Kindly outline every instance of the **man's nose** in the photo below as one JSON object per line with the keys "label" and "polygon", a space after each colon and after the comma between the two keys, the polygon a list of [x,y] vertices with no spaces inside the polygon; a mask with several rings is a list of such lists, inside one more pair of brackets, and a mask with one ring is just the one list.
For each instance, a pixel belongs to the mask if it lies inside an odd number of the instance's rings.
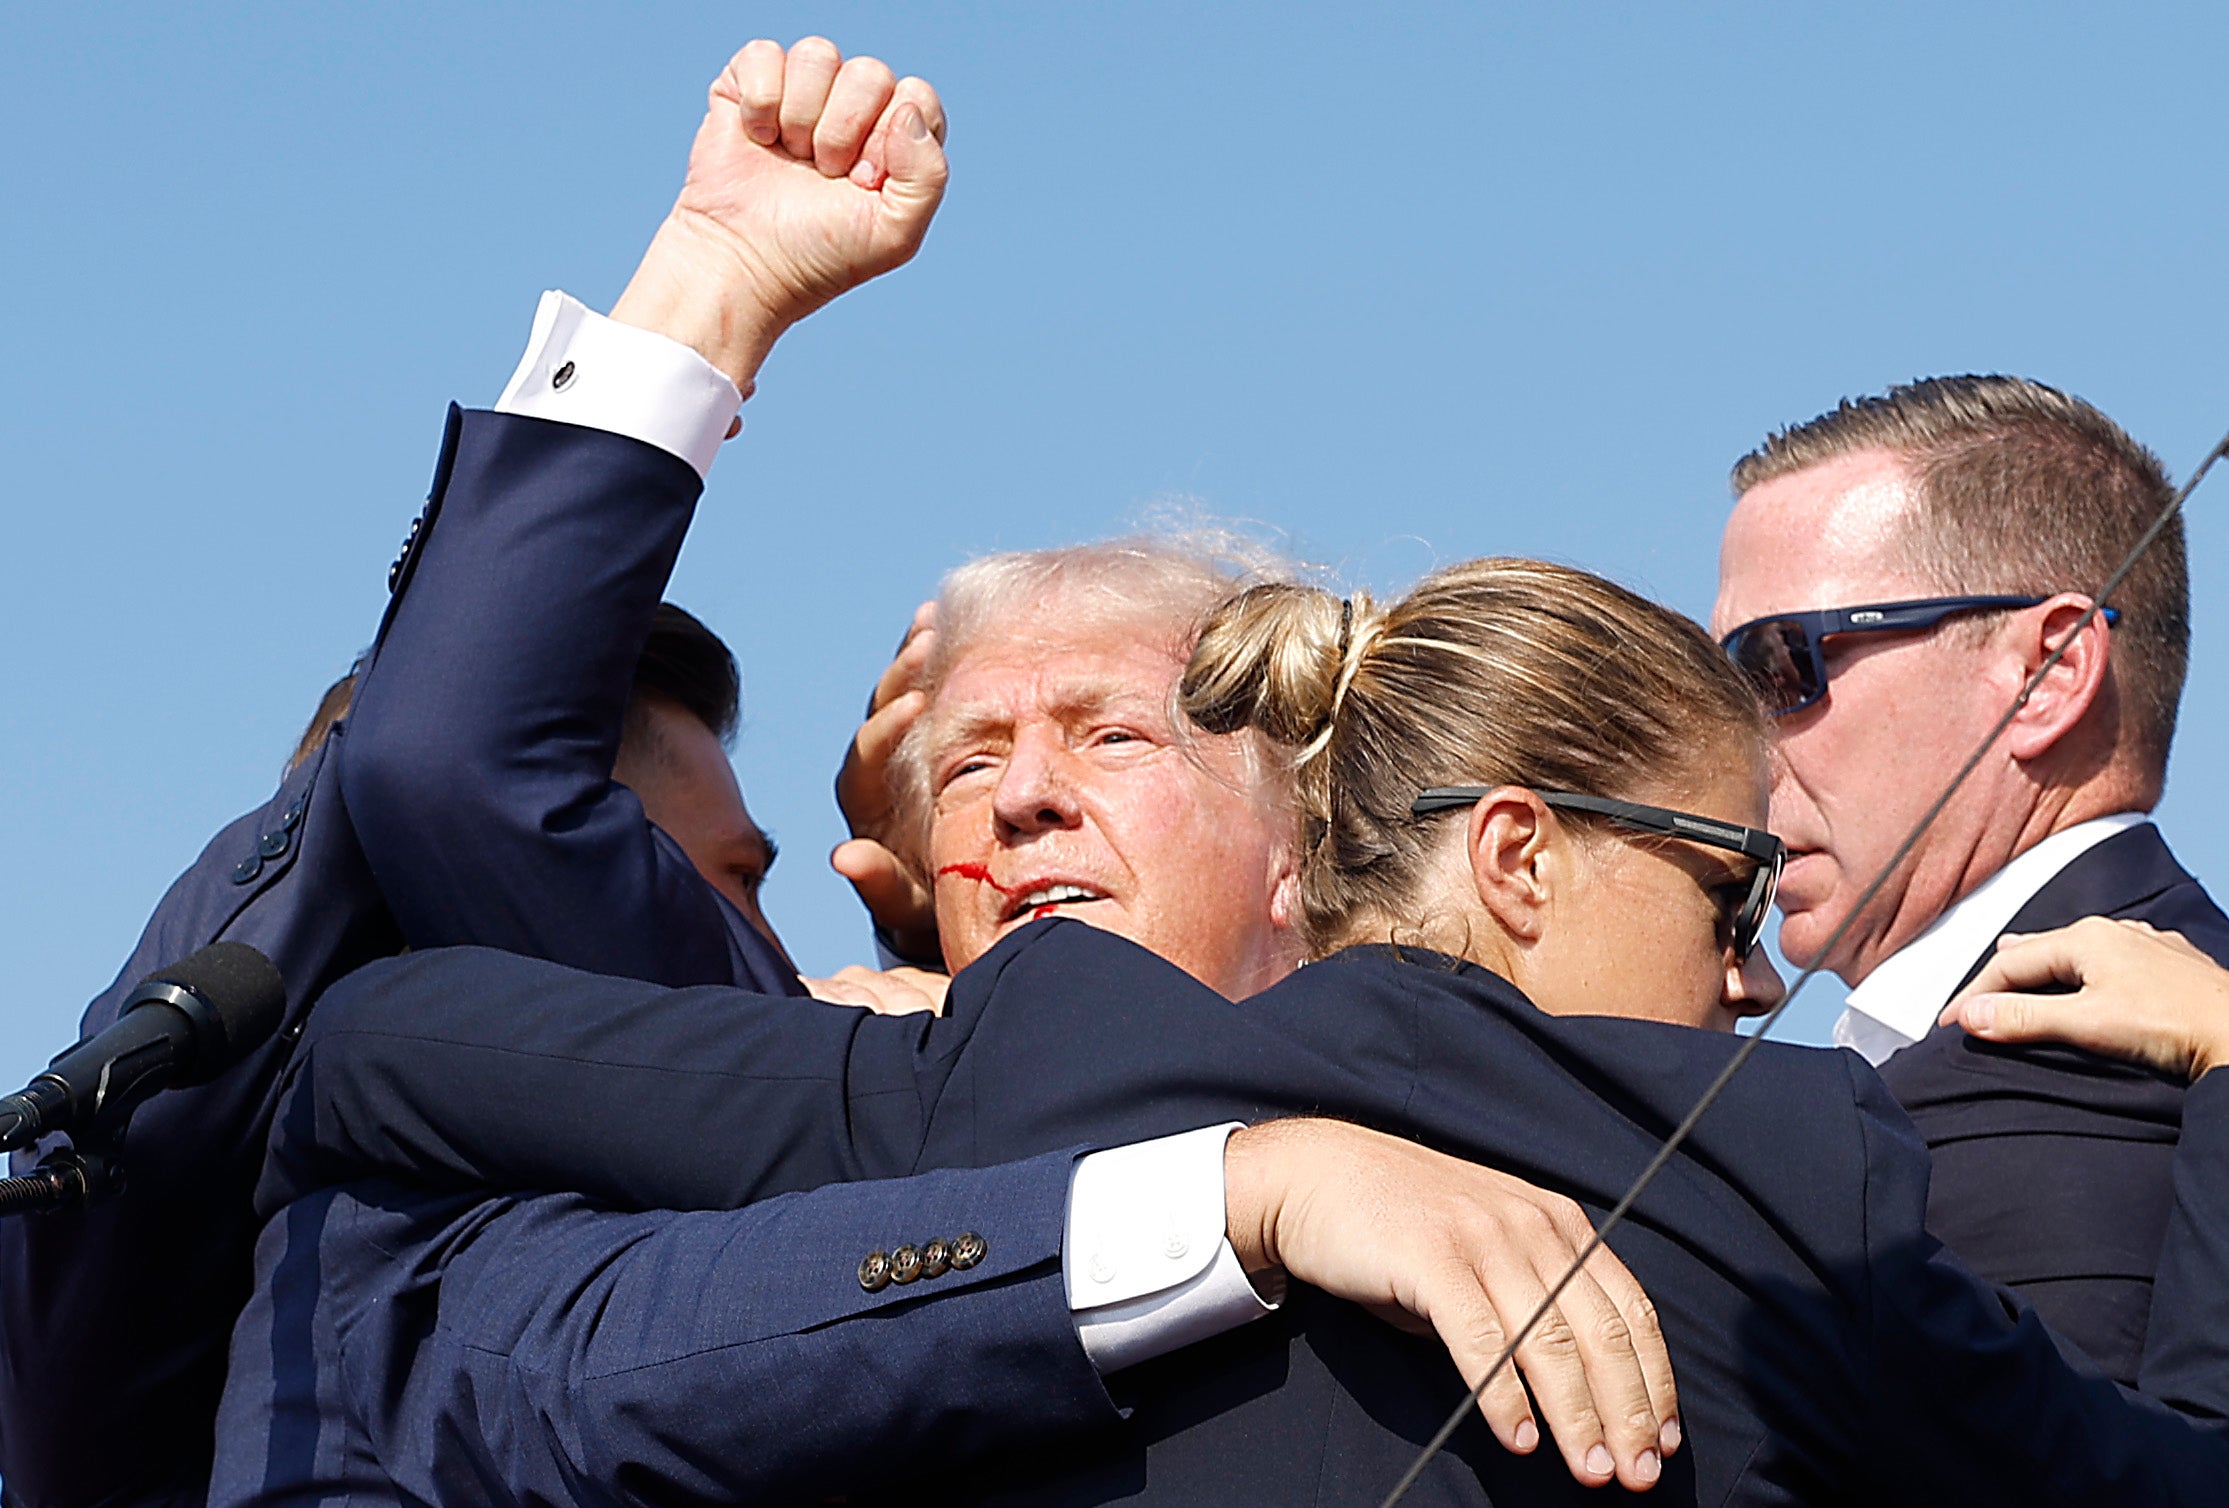
{"label": "man's nose", "polygon": [[1073,827],[1080,821],[1080,807],[1069,767],[1069,754],[1062,740],[1039,734],[1018,737],[1000,776],[994,799],[994,809],[1001,836],[1021,836]]}
{"label": "man's nose", "polygon": [[1722,999],[1727,1007],[1740,1017],[1763,1014],[1779,1004],[1785,996],[1785,985],[1764,949],[1760,946],[1744,961],[1736,963],[1729,960]]}

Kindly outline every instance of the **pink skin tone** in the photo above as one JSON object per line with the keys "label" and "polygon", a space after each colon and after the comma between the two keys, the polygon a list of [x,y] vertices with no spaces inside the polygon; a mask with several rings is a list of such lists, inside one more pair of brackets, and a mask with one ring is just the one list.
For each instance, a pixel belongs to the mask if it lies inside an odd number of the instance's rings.
{"label": "pink skin tone", "polygon": [[[2084,719],[2106,686],[2107,628],[2094,621],[1833,954],[1822,957],[1830,933],[2014,697],[2049,646],[2070,629],[2089,599],[2068,592],[2034,608],[1973,619],[1987,631],[1949,629],[1905,634],[1838,636],[1827,641],[1828,694],[1811,708],[1775,720],[1770,825],[1791,849],[1779,892],[1782,950],[1800,966],[1819,961],[1852,985],[1925,929],[1942,911],[2032,844],[2067,825],[2131,805],[2129,793],[2103,765],[2104,718]],[[1949,594],[1906,564],[1897,546],[1910,526],[1911,484],[1900,459],[1878,451],[1853,454],[1762,484],[1743,495],[1725,527],[1713,635],[1770,614]]]}
{"label": "pink skin tone", "polygon": [[[965,967],[1007,933],[1045,915],[1069,916],[1132,938],[1233,999],[1256,993],[1294,969],[1304,954],[1292,929],[1294,857],[1279,803],[1261,797],[1240,740],[1176,733],[1168,702],[1183,663],[1175,649],[1126,623],[1077,627],[1055,605],[998,640],[985,640],[963,654],[938,691],[928,728],[932,816],[930,852],[939,930],[952,968]],[[1090,899],[1047,895],[1055,884],[1080,887]]]}
{"label": "pink skin tone", "polygon": [[[1521,788],[1504,787],[1474,807],[1464,837],[1461,905],[1472,958],[1510,980],[1546,1012],[1562,1015],[1618,1015],[1728,1031],[1741,1019],[1767,1011],[1783,997],[1783,985],[1762,949],[1738,963],[1724,937],[1727,909],[1747,887],[1750,861],[1704,846],[1589,824],[1583,831]],[[1750,758],[1733,760],[1684,786],[1639,799],[1745,826],[1763,826],[1768,799],[1762,763]]]}

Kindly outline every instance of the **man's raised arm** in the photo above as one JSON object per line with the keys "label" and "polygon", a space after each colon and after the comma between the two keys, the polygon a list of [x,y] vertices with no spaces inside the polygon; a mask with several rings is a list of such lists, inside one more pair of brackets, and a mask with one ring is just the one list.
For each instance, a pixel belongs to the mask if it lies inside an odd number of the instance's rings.
{"label": "man's raised arm", "polygon": [[476,942],[663,983],[736,982],[779,993],[798,990],[786,964],[694,870],[678,845],[650,825],[633,793],[611,779],[635,665],[712,460],[767,352],[788,327],[843,291],[904,262],[917,250],[944,188],[943,113],[934,91],[870,58],[841,60],[831,44],[812,38],[790,49],[756,41],[736,55],[713,86],[681,194],[608,320],[559,295],[546,295],[526,354],[494,412],[454,415],[431,501],[396,573],[394,598],[340,744],[342,785],[369,864],[413,946]]}

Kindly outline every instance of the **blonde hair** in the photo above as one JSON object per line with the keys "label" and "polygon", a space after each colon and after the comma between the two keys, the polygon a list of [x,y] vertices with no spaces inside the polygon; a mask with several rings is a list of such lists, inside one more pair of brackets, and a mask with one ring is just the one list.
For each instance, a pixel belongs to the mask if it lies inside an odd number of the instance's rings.
{"label": "blonde hair", "polygon": [[927,762],[935,737],[937,696],[956,664],[983,641],[1044,631],[1045,620],[1056,608],[1062,633],[1119,628],[1135,631],[1140,641],[1163,646],[1177,665],[1185,661],[1207,616],[1235,592],[1259,583],[1293,580],[1302,570],[1288,558],[1229,527],[1196,523],[1081,545],[991,554],[968,562],[948,573],[938,587],[935,646],[916,686],[929,696],[929,712],[916,722],[892,758],[893,793],[904,840],[925,848],[932,805]]}
{"label": "blonde hair", "polygon": [[1305,586],[1271,583],[1240,592],[1208,618],[1180,686],[1180,707],[1212,734],[1252,729],[1288,752],[1302,817],[1301,929],[1313,953],[1327,953],[1388,918],[1415,923],[1445,822],[1411,817],[1411,802],[1426,787],[1508,784],[1624,798],[1658,794],[1731,752],[1761,757],[1765,722],[1753,692],[1701,627],[1677,613],[1586,572],[1534,560],[1485,558],[1440,570],[1389,607]]}

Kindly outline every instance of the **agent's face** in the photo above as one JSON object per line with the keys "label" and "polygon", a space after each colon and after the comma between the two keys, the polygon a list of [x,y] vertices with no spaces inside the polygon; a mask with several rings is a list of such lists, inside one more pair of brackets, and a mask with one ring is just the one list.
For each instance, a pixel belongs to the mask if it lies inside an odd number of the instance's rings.
{"label": "agent's face", "polygon": [[1131,938],[1233,999],[1258,992],[1296,967],[1303,954],[1293,930],[1293,819],[1273,789],[1263,787],[1241,740],[1195,734],[1180,741],[1169,702],[1183,663],[1171,648],[1132,627],[1071,630],[1050,613],[971,646],[949,671],[927,716],[928,775],[933,802],[929,849],[939,929],[951,968],[964,968],[1008,932],[1042,916],[1067,916]]}
{"label": "agent's face", "polygon": [[718,738],[699,719],[678,704],[657,696],[644,701],[641,718],[622,743],[613,778],[635,792],[649,820],[673,838],[706,881],[735,904],[747,922],[780,952],[787,953],[761,908],[762,889],[775,855],[774,846],[747,810],[732,766]]}
{"label": "agent's face", "polygon": [[[1785,990],[1762,947],[1745,962],[1735,959],[1729,932],[1730,917],[1747,891],[1756,863],[1739,853],[1590,822],[1568,869],[1570,889],[1557,899],[1553,935],[1534,954],[1525,986],[1536,1003],[1552,1013],[1621,1015],[1723,1030],[1778,1003]],[[1639,799],[1742,826],[1763,827],[1768,806],[1766,770],[1752,757],[1729,760],[1676,790]]]}
{"label": "agent's face", "polygon": [[[1823,958],[1826,940],[2004,707],[1991,650],[1970,636],[1940,631],[1842,636],[1827,639],[1828,694],[1811,708],[1776,719],[1770,825],[1791,851],[1779,892],[1782,951],[1799,965],[1820,962],[1852,984],[1909,941],[1980,877],[1976,859],[2004,771],[1987,765],[1976,774],[1833,954]],[[1902,463],[1884,452],[1864,451],[1753,487],[1740,499],[1725,529],[1713,635],[1770,614],[1942,595],[1904,563],[1897,544],[1908,529],[1914,498]]]}

